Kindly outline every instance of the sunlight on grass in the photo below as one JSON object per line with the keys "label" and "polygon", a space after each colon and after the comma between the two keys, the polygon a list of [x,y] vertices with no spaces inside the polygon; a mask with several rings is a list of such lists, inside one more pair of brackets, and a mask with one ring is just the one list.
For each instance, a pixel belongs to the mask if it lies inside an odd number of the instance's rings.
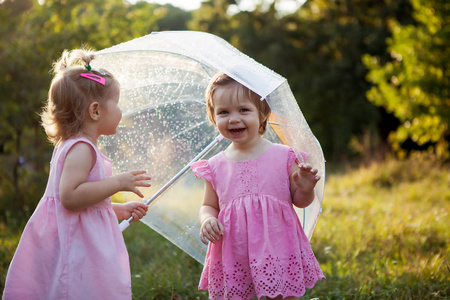
{"label": "sunlight on grass", "polygon": [[390,161],[351,171],[341,175],[329,176],[326,186],[324,201],[324,208],[311,243],[328,279],[310,294],[319,295],[329,299],[331,290],[339,291],[338,295],[345,298],[416,299],[424,299],[420,295],[428,295],[424,298],[442,299],[449,295],[449,250],[450,231],[448,227],[448,214],[450,210],[450,200],[448,189],[450,182],[448,167],[440,168],[436,162],[424,162],[425,158],[417,157],[404,162]]}
{"label": "sunlight on grass", "polygon": [[[322,214],[319,219],[311,241],[312,247],[327,279],[317,283],[313,290],[308,290],[303,299],[445,299],[450,298],[450,268],[449,264],[450,240],[449,216],[450,208],[450,166],[440,164],[431,157],[419,155],[404,161],[389,160],[354,169],[328,170]],[[123,233],[129,251],[132,279],[133,299],[207,299],[207,293],[197,291],[202,265],[141,222],[131,224]],[[0,286],[2,291],[7,268],[21,234],[0,224],[0,268],[2,279]],[[193,203],[202,197],[202,189],[189,197],[175,189],[165,195],[171,199],[183,197]],[[174,210],[191,210],[192,207],[176,204],[167,204]],[[196,232],[192,238],[199,237]]]}

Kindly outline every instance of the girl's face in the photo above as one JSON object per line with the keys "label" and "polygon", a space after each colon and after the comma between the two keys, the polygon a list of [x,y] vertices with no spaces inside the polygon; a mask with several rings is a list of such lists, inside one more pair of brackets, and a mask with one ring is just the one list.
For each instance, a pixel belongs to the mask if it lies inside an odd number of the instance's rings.
{"label": "girl's face", "polygon": [[106,135],[112,135],[116,133],[117,127],[122,117],[122,112],[118,105],[120,93],[119,87],[115,84],[111,89],[108,99],[101,105],[105,113],[102,115],[101,124],[100,123],[101,129],[101,134]]}
{"label": "girl's face", "polygon": [[222,135],[234,143],[245,144],[256,140],[260,138],[259,132],[260,124],[260,114],[255,104],[232,86],[226,86],[224,87],[220,87],[215,90],[213,99],[214,105],[214,114],[217,128]]}

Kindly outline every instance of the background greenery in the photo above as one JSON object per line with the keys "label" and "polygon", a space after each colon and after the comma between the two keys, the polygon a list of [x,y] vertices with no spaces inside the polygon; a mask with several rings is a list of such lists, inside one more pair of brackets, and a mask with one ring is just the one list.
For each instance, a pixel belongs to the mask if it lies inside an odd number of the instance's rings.
{"label": "background greenery", "polygon": [[[449,67],[449,2],[442,0],[309,0],[297,11],[283,15],[272,5],[261,4],[253,11],[238,11],[233,0],[208,0],[196,11],[185,11],[169,5],[158,5],[145,2],[130,3],[122,0],[66,0],[62,1],[4,0],[0,2],[0,241],[0,287],[2,291],[7,268],[25,223],[33,211],[45,188],[52,148],[39,124],[39,113],[45,100],[51,78],[49,70],[62,51],[86,45],[99,50],[155,31],[184,29],[206,31],[224,38],[240,50],[287,78],[309,124],[322,145],[328,164],[323,215],[319,220],[312,242],[327,277],[308,296],[324,298],[375,298],[424,299],[449,297],[449,240],[448,217],[450,197],[448,168],[450,128]],[[195,291],[201,266],[142,224],[134,224],[125,233],[133,270],[133,292],[136,299],[202,298],[206,295]]]}

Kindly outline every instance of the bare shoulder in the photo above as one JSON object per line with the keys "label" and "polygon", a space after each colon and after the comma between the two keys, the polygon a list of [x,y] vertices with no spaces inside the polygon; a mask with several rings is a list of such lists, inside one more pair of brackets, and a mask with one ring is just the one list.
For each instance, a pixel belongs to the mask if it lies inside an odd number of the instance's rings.
{"label": "bare shoulder", "polygon": [[95,164],[96,156],[95,149],[93,149],[93,146],[85,142],[81,141],[79,141],[74,144],[68,151],[66,156],[65,163],[66,164],[68,163],[75,166],[81,164],[88,163],[91,167]]}

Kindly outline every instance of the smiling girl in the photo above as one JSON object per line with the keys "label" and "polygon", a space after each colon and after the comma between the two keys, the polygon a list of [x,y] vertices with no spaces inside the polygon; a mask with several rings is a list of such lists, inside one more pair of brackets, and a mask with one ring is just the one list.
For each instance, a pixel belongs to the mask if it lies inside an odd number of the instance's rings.
{"label": "smiling girl", "polygon": [[208,290],[210,299],[246,299],[266,297],[268,299],[296,299],[305,293],[305,288],[312,288],[316,282],[324,277],[301,226],[293,206],[306,207],[314,200],[314,188],[320,177],[312,166],[305,163],[308,155],[304,153],[300,164],[295,163],[297,158],[293,150],[287,146],[273,143],[263,138],[271,111],[269,105],[255,93],[225,74],[219,73],[214,76],[209,85],[206,92],[207,109],[210,120],[224,137],[232,142],[229,147],[209,160],[196,162],[191,166],[195,175],[205,179],[205,191],[203,203],[199,213],[201,225],[200,238],[204,243],[209,245],[199,287],[200,290]]}

